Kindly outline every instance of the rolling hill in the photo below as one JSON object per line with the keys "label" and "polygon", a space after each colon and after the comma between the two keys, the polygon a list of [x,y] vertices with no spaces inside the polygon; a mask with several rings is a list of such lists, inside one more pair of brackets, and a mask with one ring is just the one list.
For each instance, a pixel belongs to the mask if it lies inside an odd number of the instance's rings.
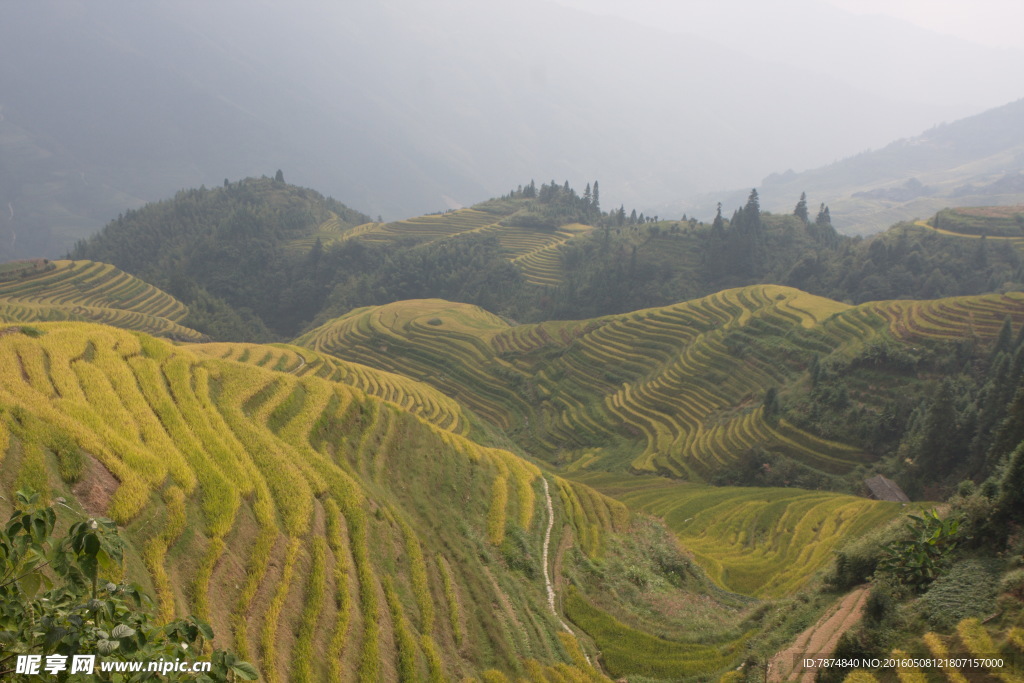
{"label": "rolling hill", "polygon": [[[604,669],[616,675],[645,670],[662,676],[705,675],[735,666],[751,639],[761,639],[755,601],[720,590],[669,540],[657,541],[657,555],[632,546],[639,527],[648,539],[669,538],[655,520],[631,517],[625,506],[582,484],[547,473],[507,451],[483,446],[462,436],[475,420],[455,403],[424,384],[293,346],[220,343],[176,347],[143,334],[93,324],[36,322],[31,328],[8,327],[0,337],[0,451],[4,465],[0,483],[7,490],[29,486],[72,501],[79,514],[107,514],[123,525],[130,543],[126,571],[155,594],[162,618],[192,612],[211,622],[222,645],[257,663],[267,680],[319,680],[317,657],[335,662],[327,673],[345,678],[439,680],[483,674],[483,681],[523,674],[534,680],[560,680],[558,676],[601,678],[582,653],[600,648]],[[601,562],[639,567],[653,581],[636,597],[609,605],[587,568]],[[693,623],[671,616],[666,600],[701,600],[707,613]],[[460,322],[461,333],[487,333],[501,322],[480,312]],[[553,613],[545,598],[544,579],[551,570],[560,611]],[[567,633],[557,614],[564,609],[577,628]],[[634,652],[654,646],[658,654],[639,661]],[[463,310],[434,308],[430,313],[447,318]],[[458,507],[462,522],[451,525],[448,511]],[[808,565],[801,577],[808,578],[820,567]],[[605,580],[629,574],[614,568]],[[700,640],[684,635],[697,626]],[[666,629],[651,633],[661,619]],[[720,574],[710,578],[729,587]]]}
{"label": "rolling hill", "polygon": [[[1020,259],[1016,210],[956,208],[865,243],[836,236],[827,222],[759,213],[754,192],[745,208],[716,226],[598,213],[595,198],[556,184],[524,188],[469,209],[384,224],[282,180],[253,179],[195,191],[118,219],[84,251],[117,253],[192,297],[185,302],[113,266],[94,261],[18,262],[0,267],[0,489],[30,486],[84,514],[112,516],[130,541],[125,573],[155,594],[162,619],[191,612],[211,621],[223,645],[256,662],[267,680],[321,680],[320,659],[331,662],[326,678],[378,680],[604,680],[602,676],[707,679],[768,658],[833,600],[821,581],[839,571],[831,560],[903,515],[901,505],[858,498],[865,475],[880,472],[900,479],[917,500],[981,490],[972,510],[984,510],[1006,489],[1018,409],[1011,403],[1024,368],[1024,295],[1013,290]],[[623,306],[653,281],[672,291],[714,286],[705,274],[744,281],[787,271],[800,279],[857,293],[894,288],[990,292],[941,298],[842,302],[778,284],[743,285],[676,303],[590,318],[518,324],[481,306],[432,297],[354,308],[286,343],[213,342],[184,324],[246,314],[244,302],[263,302],[268,320],[297,301],[307,307],[278,332],[313,314],[324,317],[353,293],[386,300],[391,292],[471,286],[486,301],[558,299],[565,308],[610,294],[601,306]],[[927,637],[928,651],[958,643],[976,652],[986,636],[1009,648],[1013,622],[979,626],[959,620],[961,634]]]}

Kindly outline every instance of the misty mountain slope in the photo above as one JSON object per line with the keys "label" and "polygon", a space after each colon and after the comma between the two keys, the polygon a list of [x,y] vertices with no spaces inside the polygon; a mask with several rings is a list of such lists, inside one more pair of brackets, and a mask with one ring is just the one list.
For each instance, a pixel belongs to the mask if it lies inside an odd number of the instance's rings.
{"label": "misty mountain slope", "polygon": [[[766,176],[760,187],[763,204],[773,211],[792,211],[793,198],[806,191],[810,200],[828,203],[836,229],[849,234],[865,234],[882,231],[894,223],[915,218],[927,218],[943,208],[962,206],[1010,205],[1024,202],[1024,103],[1024,99],[954,122],[937,126],[917,136],[896,141],[881,149],[862,153],[827,166],[800,173],[789,171]],[[722,201],[723,193],[707,196],[702,206],[689,208],[700,212],[713,211],[715,202]],[[737,190],[723,202],[727,205],[741,203],[749,190]]]}
{"label": "misty mountain slope", "polygon": [[[169,194],[174,189],[284,169],[288,178],[338,196],[367,212],[393,219],[472,203],[506,191],[524,178],[600,178],[609,203],[652,204],[702,190],[747,184],[778,167],[810,167],[932,124],[935,109],[839,82],[816,81],[813,96],[806,90],[814,72],[743,54],[709,27],[699,26],[685,37],[534,0],[496,18],[491,6],[458,1],[423,4],[395,0],[334,9],[322,4],[227,3],[205,6],[171,1],[131,4],[67,2],[10,5],[0,32],[6,55],[0,67],[0,248],[8,255],[61,255],[76,236],[84,236],[123,209]],[[829,103],[824,117],[815,102]]]}

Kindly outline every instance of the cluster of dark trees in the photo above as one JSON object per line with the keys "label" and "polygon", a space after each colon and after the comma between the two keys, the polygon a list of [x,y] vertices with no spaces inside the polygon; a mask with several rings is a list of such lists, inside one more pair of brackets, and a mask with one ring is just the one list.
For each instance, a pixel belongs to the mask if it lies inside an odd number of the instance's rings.
{"label": "cluster of dark trees", "polygon": [[[994,346],[982,346],[971,340],[925,344],[915,347],[877,341],[852,358],[815,359],[810,366],[810,392],[791,398],[783,413],[795,423],[824,437],[858,445],[881,459],[886,474],[896,478],[912,498],[945,499],[963,480],[982,482],[1001,475],[1016,447],[1024,441],[1024,324],[1015,336],[1008,317]],[[899,378],[899,392],[888,392],[885,387],[894,385],[893,378]]]}
{"label": "cluster of dark trees", "polygon": [[91,239],[79,242],[68,256],[111,263],[175,295],[190,306],[191,316],[184,323],[217,339],[260,341],[287,337],[318,313],[326,297],[327,278],[321,267],[324,248],[316,244],[306,255],[285,249],[287,242],[309,235],[334,213],[349,227],[371,221],[370,217],[311,190],[287,185],[280,179],[248,179],[211,189],[204,188],[182,191],[170,200],[151,204],[121,215]]}
{"label": "cluster of dark trees", "polygon": [[532,179],[526,186],[520,186],[506,195],[477,205],[474,208],[508,216],[501,222],[507,226],[527,227],[548,230],[553,230],[562,225],[573,223],[596,225],[605,217],[600,208],[600,193],[598,180],[593,181],[593,186],[588,182],[584,192],[581,196],[571,187],[568,181],[560,184],[553,180],[538,187]]}

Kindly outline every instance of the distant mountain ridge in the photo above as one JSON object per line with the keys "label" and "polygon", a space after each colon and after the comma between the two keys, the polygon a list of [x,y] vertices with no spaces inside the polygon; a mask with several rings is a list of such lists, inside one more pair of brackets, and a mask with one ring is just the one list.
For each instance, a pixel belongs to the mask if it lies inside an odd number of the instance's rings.
{"label": "distant mountain ridge", "polygon": [[[759,187],[765,207],[774,211],[790,211],[794,203],[791,198],[805,191],[812,200],[828,203],[835,227],[846,234],[867,234],[879,232],[900,221],[928,217],[945,208],[963,206],[1012,205],[1024,202],[1024,98],[977,115],[934,127],[918,136],[896,141],[879,150],[868,151],[823,167],[798,173],[790,171],[766,176]],[[740,203],[748,190],[738,190],[730,194],[708,195],[703,204],[691,206],[689,210],[703,216],[712,211],[715,202],[722,201],[727,206]]]}

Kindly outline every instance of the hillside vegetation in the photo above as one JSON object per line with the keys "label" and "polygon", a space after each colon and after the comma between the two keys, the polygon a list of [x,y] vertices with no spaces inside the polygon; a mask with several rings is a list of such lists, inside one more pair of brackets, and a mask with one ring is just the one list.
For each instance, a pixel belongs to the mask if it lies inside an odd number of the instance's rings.
{"label": "hillside vegetation", "polygon": [[764,597],[780,597],[794,593],[811,577],[831,564],[834,551],[844,543],[863,536],[867,531],[882,527],[903,513],[900,504],[834,493],[793,488],[743,487],[715,487],[675,482],[665,478],[628,476],[605,473],[578,473],[571,476],[626,504],[630,509],[650,513],[663,520],[711,577],[724,588],[739,593]]}

